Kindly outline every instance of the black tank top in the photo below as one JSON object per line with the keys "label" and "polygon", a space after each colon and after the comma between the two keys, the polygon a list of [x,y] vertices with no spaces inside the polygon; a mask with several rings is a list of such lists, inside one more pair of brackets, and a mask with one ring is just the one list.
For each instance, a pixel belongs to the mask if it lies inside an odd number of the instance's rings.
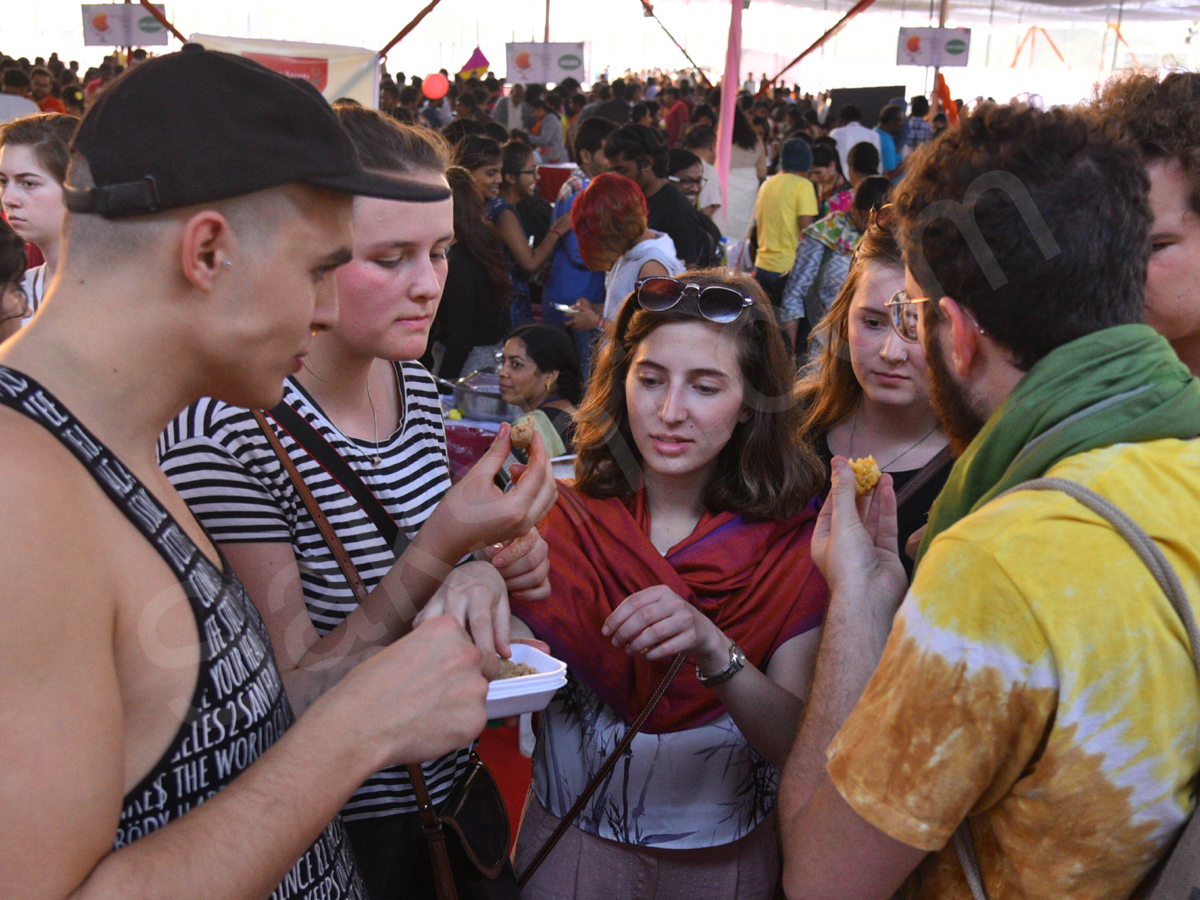
{"label": "black tank top", "polygon": [[[270,747],[295,720],[283,688],[264,622],[222,555],[220,572],[144,485],[53,396],[32,379],[15,370],[0,366],[0,402],[36,421],[59,439],[84,465],[117,506],[163,557],[187,594],[201,639],[198,679],[185,720],[161,758],[124,799],[113,847],[119,849],[170,823],[223,789]],[[272,900],[331,898],[365,900],[365,892],[340,818],[334,819],[272,894]]]}

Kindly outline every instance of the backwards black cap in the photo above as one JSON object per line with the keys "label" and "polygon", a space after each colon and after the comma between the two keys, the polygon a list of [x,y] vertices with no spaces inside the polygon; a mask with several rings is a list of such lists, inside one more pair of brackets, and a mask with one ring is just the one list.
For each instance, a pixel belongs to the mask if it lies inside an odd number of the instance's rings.
{"label": "backwards black cap", "polygon": [[311,84],[282,75],[246,58],[188,45],[181,51],[151,60],[130,70],[101,93],[82,121],[71,146],[89,162],[94,188],[65,187],[65,204],[70,211],[115,218],[208,203],[292,183],[301,183],[344,193],[415,202],[433,202],[451,197],[448,188],[364,169],[354,146],[331,107]]}

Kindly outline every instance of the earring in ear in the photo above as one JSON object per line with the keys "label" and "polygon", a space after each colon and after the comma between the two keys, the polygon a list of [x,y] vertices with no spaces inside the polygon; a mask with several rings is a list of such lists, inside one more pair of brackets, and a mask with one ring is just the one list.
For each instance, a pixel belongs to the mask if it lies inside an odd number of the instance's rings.
{"label": "earring in ear", "polygon": [[222,265],[227,268],[231,268],[233,265],[232,261],[227,260],[223,260]]}

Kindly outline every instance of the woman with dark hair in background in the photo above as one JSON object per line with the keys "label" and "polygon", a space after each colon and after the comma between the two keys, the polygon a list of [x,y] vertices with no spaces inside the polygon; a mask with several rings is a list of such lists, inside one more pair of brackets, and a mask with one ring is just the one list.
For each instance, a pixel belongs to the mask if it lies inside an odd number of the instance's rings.
{"label": "woman with dark hair in background", "polygon": [[486,135],[468,135],[453,148],[453,165],[465,169],[470,175],[478,188],[485,203],[498,196],[502,182],[501,171],[501,144]]}
{"label": "woman with dark hair in background", "polygon": [[767,175],[767,165],[765,145],[759,138],[746,114],[739,108],[735,107],[734,116],[727,199],[723,220],[719,215],[717,222],[726,238],[733,242],[747,237],[754,214],[754,209],[760,183]]}
{"label": "woman with dark hair in background", "polygon": [[520,327],[510,334],[503,347],[503,361],[499,371],[500,393],[505,401],[522,409],[525,414],[517,422],[529,420],[540,433],[551,457],[574,453],[574,414],[583,394],[583,379],[574,342],[560,327],[539,324]]}
{"label": "woman with dark hair in background", "polygon": [[847,177],[852,189],[857,189],[864,179],[879,175],[879,169],[881,162],[881,157],[878,149],[872,144],[865,142],[861,142],[853,146],[847,156],[848,168]]}
{"label": "woman with dark hair in background", "polygon": [[433,372],[448,380],[495,364],[509,326],[508,307],[514,290],[508,274],[503,245],[495,229],[485,218],[483,197],[470,173],[462,167],[454,166],[447,170],[446,177],[453,192],[454,212],[454,240],[447,252],[448,272],[442,296],[430,333],[430,355]]}
{"label": "woman with dark hair in background", "polygon": [[779,311],[781,323],[799,357],[808,345],[808,331],[823,318],[837,296],[848,275],[854,251],[869,222],[872,210],[882,206],[891,188],[891,182],[880,175],[862,180],[855,194],[850,210],[833,212],[809,226],[801,238],[793,265],[783,291],[783,300]]}
{"label": "woman with dark hair in background", "polygon": [[799,407],[754,401],[788,396],[795,374],[767,299],[754,281],[723,269],[649,280],[627,298],[598,357],[577,421],[575,487],[560,483],[557,503],[541,527],[549,547],[556,588],[552,603],[513,602],[514,634],[527,627],[568,664],[573,677],[542,715],[530,789],[514,854],[517,870],[524,870],[642,709],[680,652],[694,664],[680,668],[604,787],[595,794],[523,890],[525,900],[623,898],[708,900],[768,900],[780,875],[773,813],[779,769],[788,755],[811,678],[828,592],[809,555],[821,463],[802,438]]}
{"label": "woman with dark hair in background", "polygon": [[22,320],[29,315],[29,306],[22,284],[27,262],[23,240],[7,223],[0,219],[0,343],[20,330]]}
{"label": "woman with dark hair in background", "polygon": [[822,140],[813,144],[813,164],[809,174],[817,190],[819,211],[818,217],[823,218],[833,212],[848,210],[853,202],[853,189],[841,171],[840,158],[836,150],[836,145],[830,146]]}
{"label": "woman with dark hair in background", "polygon": [[509,271],[514,293],[510,309],[510,318],[515,327],[533,322],[530,276],[537,272],[550,258],[555,248],[570,226],[566,216],[561,217],[548,230],[545,238],[534,249],[529,246],[529,235],[532,229],[525,224],[518,211],[518,206],[537,192],[537,165],[535,153],[528,144],[511,141],[501,149],[501,183],[499,195],[487,202],[486,215],[495,226],[505,247],[509,260]]}
{"label": "woman with dark hair in background", "polygon": [[58,113],[44,113],[12,121],[0,126],[0,203],[12,229],[26,241],[38,247],[46,262],[25,272],[23,286],[28,305],[26,321],[35,314],[53,279],[58,262],[63,221],[66,211],[63,195],[63,186],[70,157],[69,147],[79,123],[75,117]]}
{"label": "woman with dark hair in background", "polygon": [[[930,509],[949,476],[953,461],[947,449],[949,438],[939,428],[930,403],[926,364],[921,344],[903,341],[892,327],[887,302],[905,286],[905,270],[901,251],[891,231],[878,222],[868,227],[856,249],[847,279],[825,317],[812,328],[813,359],[796,389],[804,414],[804,431],[824,463],[828,475],[833,455],[857,458],[872,455],[882,471],[892,473],[897,494],[898,547],[903,550],[909,538],[926,524]],[[914,563],[903,551],[900,559],[911,577]],[[905,491],[910,481],[920,486]],[[928,466],[920,482],[915,481]]]}

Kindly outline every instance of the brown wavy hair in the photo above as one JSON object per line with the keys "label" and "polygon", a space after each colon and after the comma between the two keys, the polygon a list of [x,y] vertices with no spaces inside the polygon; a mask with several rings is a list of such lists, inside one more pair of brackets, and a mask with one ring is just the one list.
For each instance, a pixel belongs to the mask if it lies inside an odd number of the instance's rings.
{"label": "brown wavy hair", "polygon": [[[795,371],[769,301],[754,279],[723,268],[686,272],[679,280],[703,286],[720,285],[731,287],[752,298],[755,304],[725,328],[736,329],[738,357],[746,392],[745,403],[751,418],[737,424],[727,445],[718,453],[716,473],[704,491],[703,504],[712,512],[733,511],[751,520],[787,518],[800,512],[823,485],[824,475],[818,457],[803,436],[800,411],[792,395]],[[632,294],[609,329],[593,370],[587,391],[576,416],[576,489],[590,497],[602,499],[628,496],[640,487],[642,460],[629,427],[625,382],[633,352],[640,342],[658,327],[674,322],[705,321],[691,297],[665,312],[643,311]]]}
{"label": "brown wavy hair", "polygon": [[872,265],[893,266],[903,271],[904,263],[900,248],[891,231],[876,224],[867,230],[857,248],[846,280],[827,313],[813,329],[809,340],[811,361],[796,388],[796,395],[803,412],[802,430],[813,443],[831,427],[851,413],[862,396],[862,388],[853,371],[848,343],[848,324],[851,305],[861,283],[865,280],[868,267]]}
{"label": "brown wavy hair", "polygon": [[1131,141],[1137,145],[1146,161],[1177,160],[1192,186],[1188,201],[1194,212],[1200,213],[1200,72],[1173,72],[1160,80],[1156,73],[1132,71],[1115,78],[1098,91],[1092,109],[1102,126],[1117,136]]}
{"label": "brown wavy hair", "polygon": [[72,116],[56,113],[41,113],[14,120],[0,126],[0,146],[31,146],[38,162],[61,186],[65,181],[70,155],[69,148],[80,120]]}

